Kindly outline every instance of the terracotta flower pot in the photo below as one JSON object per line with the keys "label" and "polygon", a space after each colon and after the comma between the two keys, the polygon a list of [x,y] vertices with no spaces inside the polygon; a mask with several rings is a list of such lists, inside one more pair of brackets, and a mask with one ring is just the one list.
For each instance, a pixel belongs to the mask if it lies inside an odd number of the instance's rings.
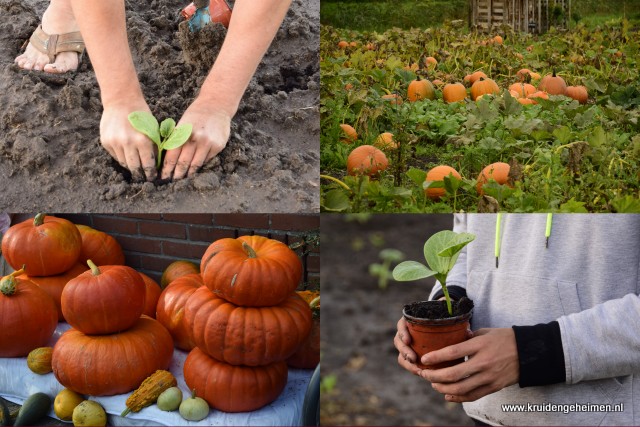
{"label": "terracotta flower pot", "polygon": [[473,310],[461,315],[453,317],[440,319],[427,319],[414,317],[406,313],[408,308],[417,304],[422,304],[437,303],[434,301],[419,301],[406,306],[403,310],[403,315],[406,321],[411,339],[411,347],[418,356],[417,366],[423,369],[438,369],[455,365],[464,361],[463,359],[432,365],[424,365],[418,361],[425,354],[429,352],[441,349],[445,347],[463,342],[468,338],[468,331],[470,327],[469,321],[472,315]]}

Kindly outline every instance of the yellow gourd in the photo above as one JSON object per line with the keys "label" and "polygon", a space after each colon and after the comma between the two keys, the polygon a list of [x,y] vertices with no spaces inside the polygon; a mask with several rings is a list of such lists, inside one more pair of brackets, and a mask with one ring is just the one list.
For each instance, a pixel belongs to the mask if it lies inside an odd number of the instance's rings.
{"label": "yellow gourd", "polygon": [[158,370],[147,378],[141,384],[126,401],[127,408],[122,412],[121,416],[126,416],[130,411],[137,412],[143,408],[156,402],[156,401],[162,392],[169,388],[177,385],[177,382],[174,376],[169,372],[165,370]]}
{"label": "yellow gourd", "polygon": [[73,412],[72,418],[74,426],[106,426],[107,420],[106,412],[100,404],[91,400],[86,400],[76,406]]}
{"label": "yellow gourd", "polygon": [[27,359],[27,364],[29,369],[33,372],[37,374],[43,375],[52,372],[52,365],[51,363],[53,347],[41,347],[33,350],[28,354]]}
{"label": "yellow gourd", "polygon": [[69,389],[64,389],[56,395],[54,402],[54,412],[58,418],[64,421],[72,421],[73,412],[76,407],[85,400],[83,396]]}

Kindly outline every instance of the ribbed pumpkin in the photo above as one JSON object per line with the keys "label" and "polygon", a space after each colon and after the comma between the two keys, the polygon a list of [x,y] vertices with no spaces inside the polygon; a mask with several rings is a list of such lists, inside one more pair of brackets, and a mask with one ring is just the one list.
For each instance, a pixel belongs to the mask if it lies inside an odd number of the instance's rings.
{"label": "ribbed pumpkin", "polygon": [[479,96],[487,94],[498,94],[500,91],[500,89],[496,83],[491,79],[481,77],[481,78],[474,83],[471,88],[471,96],[474,101]]}
{"label": "ribbed pumpkin", "polygon": [[460,83],[455,83],[451,84],[446,84],[443,89],[443,97],[444,101],[448,103],[457,102],[463,101],[467,96],[467,92],[465,87]]}
{"label": "ribbed pumpkin", "polygon": [[19,271],[0,279],[0,357],[18,357],[27,356],[33,349],[45,346],[51,337],[57,325],[57,311],[54,301],[40,287],[28,280],[15,277],[23,272]]}
{"label": "ribbed pumpkin", "polygon": [[168,285],[178,278],[190,274],[200,274],[200,267],[196,264],[190,261],[184,260],[179,260],[173,262],[167,266],[162,275],[161,280],[161,285],[162,289],[166,288]]}
{"label": "ribbed pumpkin", "polygon": [[289,366],[302,369],[312,369],[316,367],[320,361],[320,291],[298,291],[297,293],[309,306],[312,311],[313,317],[313,323],[310,334],[307,337],[300,345],[295,353],[290,357],[286,361]]}
{"label": "ribbed pumpkin", "polygon": [[349,155],[347,159],[347,171],[349,175],[364,175],[375,176],[386,169],[388,166],[388,160],[386,156],[382,151],[375,147],[370,145],[363,145],[354,149]]}
{"label": "ribbed pumpkin", "polygon": [[586,86],[567,86],[565,95],[577,101],[581,104],[586,104],[588,100],[588,92]]}
{"label": "ribbed pumpkin", "polygon": [[145,303],[142,314],[146,315],[152,318],[156,318],[156,309],[158,301],[162,291],[158,283],[144,273],[139,272],[140,275],[144,282],[145,286]]}
{"label": "ribbed pumpkin", "polygon": [[538,90],[533,85],[526,83],[513,83],[509,88],[510,91],[514,91],[518,93],[518,98],[526,97],[536,92]]}
{"label": "ribbed pumpkin", "polygon": [[24,274],[17,277],[27,279],[38,285],[43,290],[52,298],[58,311],[58,321],[64,321],[64,318],[61,307],[61,297],[63,289],[70,280],[75,278],[82,273],[88,270],[88,266],[77,262],[70,270],[62,274],[53,276],[35,276],[31,277]]}
{"label": "ribbed pumpkin", "polygon": [[410,82],[408,86],[408,93],[407,97],[411,103],[419,100],[428,99],[432,100],[435,99],[435,90],[432,83],[428,80],[421,79],[418,77],[417,79]]}
{"label": "ribbed pumpkin", "polygon": [[201,269],[202,278],[206,286],[217,295],[237,305],[244,306],[269,306],[276,305],[283,301],[297,288],[302,276],[302,264],[298,256],[286,245],[279,241],[261,236],[242,236],[236,239],[230,238],[220,239],[212,243],[208,248],[202,258]]}
{"label": "ribbed pumpkin", "polygon": [[98,267],[89,260],[90,270],[69,281],[62,292],[61,305],[64,317],[71,326],[86,334],[108,334],[126,330],[136,323],[144,308],[146,291],[144,282],[139,273],[127,266],[106,266]]}
{"label": "ribbed pumpkin", "polygon": [[[454,168],[446,165],[440,165],[433,168],[427,172],[425,181],[444,181],[444,177],[447,176],[452,175],[458,179],[462,179],[460,175]],[[446,192],[444,188],[427,188],[425,191],[426,196],[433,200],[437,200],[441,198]]]}
{"label": "ribbed pumpkin", "polygon": [[156,309],[156,318],[170,333],[173,338],[176,347],[185,351],[189,351],[195,347],[192,335],[184,319],[184,306],[189,297],[200,287],[204,285],[200,274],[190,274],[182,277],[175,280],[166,288],[161,293]]}
{"label": "ribbed pumpkin", "polygon": [[510,186],[509,179],[510,165],[506,163],[502,162],[496,162],[485,167],[481,172],[478,178],[476,187],[477,191],[480,195],[484,194],[483,185],[487,183],[491,180],[495,180],[498,184],[502,185],[506,185]]}
{"label": "ribbed pumpkin", "polygon": [[206,400],[211,407],[226,412],[250,412],[261,408],[277,399],[286,385],[288,374],[286,362],[277,362],[270,365],[257,367],[235,366],[217,361],[196,347],[188,355],[184,364],[184,378],[189,389],[194,390],[196,395]]}
{"label": "ribbed pumpkin", "polygon": [[30,276],[49,276],[63,273],[70,269],[78,260],[82,246],[82,240],[79,232],[74,224],[64,219],[38,213],[35,218],[24,221],[9,228],[2,239],[2,253],[7,262],[16,270],[21,269],[24,264],[26,273]]}
{"label": "ribbed pumpkin", "polygon": [[76,225],[82,237],[82,248],[79,261],[84,264],[90,259],[97,265],[125,265],[125,256],[119,243],[113,237],[108,234],[84,225]]}
{"label": "ribbed pumpkin", "polygon": [[545,75],[540,82],[539,86],[539,90],[546,92],[551,95],[564,95],[567,87],[566,83],[562,77],[556,76],[555,69],[551,75]]}
{"label": "ribbed pumpkin", "polygon": [[88,336],[74,329],[70,329],[62,335],[55,345],[52,358],[52,364],[54,375],[62,385],[78,393],[96,396],[105,396],[126,393],[136,389],[144,379],[159,369],[167,369],[173,354],[173,343],[170,335],[160,322],[143,315],[132,328],[118,334]]}
{"label": "ribbed pumpkin", "polygon": [[470,84],[468,85],[472,85],[481,78],[488,78],[488,77],[484,72],[480,71],[477,71],[473,73],[465,76],[463,80],[464,82]]}
{"label": "ribbed pumpkin", "polygon": [[185,321],[192,332],[194,341],[199,348],[215,359],[234,365],[261,366],[284,360],[293,354],[310,332],[312,323],[312,314],[308,304],[293,291],[284,302],[276,306],[262,307],[240,307],[218,297],[205,287],[196,290],[189,298],[185,305]]}

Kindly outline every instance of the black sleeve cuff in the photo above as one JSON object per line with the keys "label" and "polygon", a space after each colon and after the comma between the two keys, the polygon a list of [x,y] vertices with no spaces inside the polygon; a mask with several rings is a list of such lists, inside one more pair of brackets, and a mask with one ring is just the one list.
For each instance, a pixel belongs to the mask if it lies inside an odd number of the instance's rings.
{"label": "black sleeve cuff", "polygon": [[[453,285],[451,286],[447,286],[450,298],[453,300],[458,300],[464,296],[466,296],[466,289],[462,287]],[[437,300],[442,297],[444,297],[444,293],[441,288],[435,294],[432,300]]]}
{"label": "black sleeve cuff", "polygon": [[546,324],[539,324],[532,326],[513,326],[518,351],[520,374],[519,383],[520,387],[540,386],[565,382],[566,374],[560,329],[557,320]]}

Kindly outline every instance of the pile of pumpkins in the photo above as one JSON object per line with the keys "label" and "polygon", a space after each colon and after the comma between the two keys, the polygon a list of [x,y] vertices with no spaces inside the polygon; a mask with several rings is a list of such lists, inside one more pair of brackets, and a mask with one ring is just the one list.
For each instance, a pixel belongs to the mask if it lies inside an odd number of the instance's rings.
{"label": "pile of pumpkins", "polygon": [[[278,398],[287,381],[287,358],[291,367],[314,368],[319,362],[319,295],[311,305],[295,292],[301,277],[302,267],[297,255],[281,242],[257,236],[220,240],[213,243],[203,257],[202,276],[197,265],[184,261],[173,263],[163,276],[164,290],[150,278],[124,265],[124,255],[117,241],[105,233],[52,216],[39,214],[34,218],[12,226],[2,239],[2,252],[8,264],[17,270],[0,281],[0,357],[28,357],[29,369],[44,374],[52,371],[65,390],[61,399],[76,405],[83,400],[79,394],[103,396],[130,392],[159,371],[168,369],[175,347],[191,351],[185,365],[185,378],[188,386],[215,408],[229,412],[252,411]],[[53,349],[46,347],[59,321],[67,321],[72,327],[59,338]],[[201,382],[209,376],[217,381]]]}

